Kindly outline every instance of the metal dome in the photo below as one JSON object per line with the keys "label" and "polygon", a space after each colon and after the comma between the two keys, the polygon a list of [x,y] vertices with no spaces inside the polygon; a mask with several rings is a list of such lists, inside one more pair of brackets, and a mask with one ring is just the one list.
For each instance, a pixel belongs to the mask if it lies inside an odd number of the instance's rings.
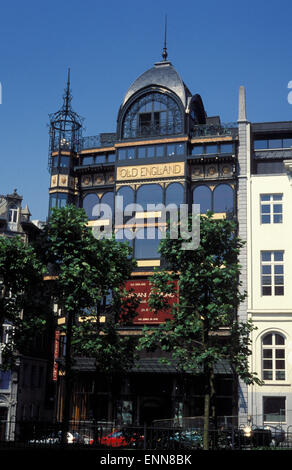
{"label": "metal dome", "polygon": [[176,94],[180,99],[185,110],[192,95],[180,77],[178,73],[169,61],[162,61],[154,64],[155,65],[138,77],[131,85],[126,94],[121,107],[123,107],[134,94],[140,90],[152,86],[160,86],[169,90]]}

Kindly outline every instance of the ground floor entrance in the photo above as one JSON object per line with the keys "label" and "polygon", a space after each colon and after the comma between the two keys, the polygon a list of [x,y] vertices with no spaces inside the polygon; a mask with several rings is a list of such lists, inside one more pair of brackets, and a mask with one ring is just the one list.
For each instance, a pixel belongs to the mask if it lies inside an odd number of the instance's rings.
{"label": "ground floor entrance", "polygon": [[[97,422],[106,422],[118,425],[151,425],[158,421],[174,420],[178,421],[187,416],[204,416],[204,381],[202,377],[183,377],[178,374],[166,374],[144,373],[129,374],[125,377],[117,377],[109,379],[105,376],[86,373],[79,375],[73,386],[71,406],[71,420],[76,421],[93,420]],[[234,416],[237,412],[237,402],[236,385],[231,375],[222,374],[215,376],[215,386],[217,391],[216,400],[216,410],[218,416]],[[61,421],[62,411],[62,379],[58,383],[57,419]]]}

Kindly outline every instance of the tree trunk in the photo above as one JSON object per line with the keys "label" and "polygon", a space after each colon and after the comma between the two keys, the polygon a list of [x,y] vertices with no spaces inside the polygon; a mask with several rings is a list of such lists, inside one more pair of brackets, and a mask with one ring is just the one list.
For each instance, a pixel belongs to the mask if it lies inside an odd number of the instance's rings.
{"label": "tree trunk", "polygon": [[204,419],[203,440],[203,449],[205,450],[209,450],[209,430],[210,408],[211,403],[210,382],[210,377],[211,373],[210,369],[208,365],[205,365],[204,368],[205,387],[204,402]]}

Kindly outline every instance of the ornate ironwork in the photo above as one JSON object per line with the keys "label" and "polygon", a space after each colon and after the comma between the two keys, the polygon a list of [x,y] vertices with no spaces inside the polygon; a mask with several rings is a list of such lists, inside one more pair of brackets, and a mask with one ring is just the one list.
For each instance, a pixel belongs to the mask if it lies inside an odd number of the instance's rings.
{"label": "ornate ironwork", "polygon": [[88,136],[84,137],[81,139],[80,144],[81,149],[87,149],[103,147],[109,147],[113,146],[116,141],[116,134],[114,133],[103,133],[93,136]]}
{"label": "ornate ironwork", "polygon": [[150,136],[165,135],[180,134],[184,132],[183,123],[183,119],[181,111],[175,100],[166,94],[155,92],[153,93],[149,93],[136,100],[128,110],[123,120],[122,137],[127,139],[144,136]]}
{"label": "ornate ironwork", "polygon": [[75,152],[80,151],[80,143],[82,134],[83,120],[77,113],[73,111],[71,104],[72,97],[70,87],[70,68],[68,74],[67,86],[63,98],[63,104],[60,110],[55,113],[49,115],[50,121],[49,127],[50,129],[49,163],[49,168],[51,168],[52,163],[51,156],[52,152],[63,150]]}
{"label": "ornate ironwork", "polygon": [[193,128],[191,132],[191,136],[194,137],[216,136],[220,135],[221,136],[230,135],[232,136],[236,134],[237,130],[237,123],[229,123],[223,124],[223,123],[218,125],[214,124],[210,124],[196,125]]}

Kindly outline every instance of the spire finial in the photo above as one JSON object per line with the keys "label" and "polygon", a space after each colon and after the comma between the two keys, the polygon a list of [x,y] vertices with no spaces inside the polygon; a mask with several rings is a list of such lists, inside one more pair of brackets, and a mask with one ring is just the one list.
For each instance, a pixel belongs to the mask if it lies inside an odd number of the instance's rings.
{"label": "spire finial", "polygon": [[162,55],[163,61],[166,61],[167,59],[168,54],[167,51],[167,15],[165,15],[165,22],[164,39],[164,46]]}
{"label": "spire finial", "polygon": [[65,110],[68,111],[71,99],[70,86],[70,68],[68,68],[67,86],[65,93],[64,100]]}

